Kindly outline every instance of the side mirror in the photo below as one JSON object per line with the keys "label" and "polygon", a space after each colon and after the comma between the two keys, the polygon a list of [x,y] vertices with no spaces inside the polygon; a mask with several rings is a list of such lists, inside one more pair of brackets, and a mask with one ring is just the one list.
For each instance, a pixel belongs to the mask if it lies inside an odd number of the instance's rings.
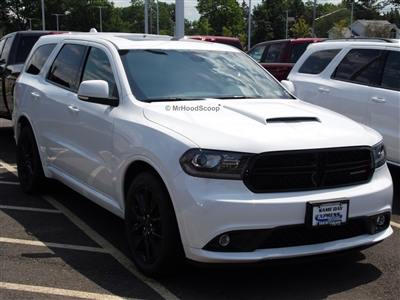
{"label": "side mirror", "polygon": [[290,81],[286,80],[282,80],[281,83],[291,94],[295,95],[295,88],[294,84]]}
{"label": "side mirror", "polygon": [[109,87],[107,82],[103,80],[88,80],[82,82],[79,87],[78,92],[78,97],[80,100],[95,103],[113,106],[118,106],[119,100],[115,98],[109,98]]}

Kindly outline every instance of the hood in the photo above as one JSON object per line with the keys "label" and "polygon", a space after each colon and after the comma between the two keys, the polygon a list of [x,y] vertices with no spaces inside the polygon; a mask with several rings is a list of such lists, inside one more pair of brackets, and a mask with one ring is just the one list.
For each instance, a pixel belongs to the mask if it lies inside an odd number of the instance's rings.
{"label": "hood", "polygon": [[267,99],[221,100],[208,99],[210,100],[159,102],[149,103],[143,110],[145,118],[180,134],[197,144],[199,148],[206,149],[236,151],[240,152],[257,153],[269,151],[294,150],[366,145],[372,146],[380,141],[381,137],[374,131],[343,116],[329,110],[298,100]]}

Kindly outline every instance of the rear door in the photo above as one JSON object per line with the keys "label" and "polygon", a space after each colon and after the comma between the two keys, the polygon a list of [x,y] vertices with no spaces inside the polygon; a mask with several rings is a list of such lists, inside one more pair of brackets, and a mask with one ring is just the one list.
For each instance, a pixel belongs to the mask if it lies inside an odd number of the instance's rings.
{"label": "rear door", "polygon": [[368,100],[367,121],[367,125],[373,128],[382,134],[386,142],[388,159],[397,163],[400,163],[400,152],[399,148],[400,144],[400,120],[400,49],[398,48],[387,47],[386,50],[388,50],[379,82],[378,85],[372,88]]}

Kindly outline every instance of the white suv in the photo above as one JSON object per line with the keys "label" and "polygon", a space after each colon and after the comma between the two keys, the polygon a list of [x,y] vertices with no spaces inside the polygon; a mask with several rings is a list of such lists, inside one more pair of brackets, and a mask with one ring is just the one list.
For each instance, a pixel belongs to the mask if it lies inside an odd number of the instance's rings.
{"label": "white suv", "polygon": [[383,135],[386,144],[388,162],[400,166],[400,53],[400,40],[361,39],[343,40],[338,40],[327,40],[320,43],[310,45],[289,74],[287,79],[281,83],[298,97],[303,100],[338,112],[356,121],[371,127]]}
{"label": "white suv", "polygon": [[13,116],[13,127],[18,150],[17,163],[21,187],[28,193],[39,192],[46,177],[58,180],[125,220],[127,237],[134,263],[146,275],[157,276],[174,269],[184,258],[201,263],[240,263],[295,258],[358,249],[376,244],[393,234],[390,224],[393,189],[381,135],[371,129],[332,112],[301,101],[292,96],[256,62],[240,50],[225,45],[160,37],[92,32],[84,34],[68,34],[43,37],[36,43],[15,86],[15,108]]}

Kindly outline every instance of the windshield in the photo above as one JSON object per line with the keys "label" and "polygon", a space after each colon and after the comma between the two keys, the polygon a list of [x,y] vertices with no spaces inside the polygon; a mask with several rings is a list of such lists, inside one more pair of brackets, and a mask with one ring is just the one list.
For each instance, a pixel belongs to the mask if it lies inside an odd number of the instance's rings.
{"label": "windshield", "polygon": [[155,101],[184,100],[194,100],[211,98],[226,99],[260,98],[277,99],[290,99],[291,97],[265,70],[245,54],[226,51],[174,50],[132,50],[120,51],[121,58],[129,81],[132,92],[138,100],[151,102]]}

